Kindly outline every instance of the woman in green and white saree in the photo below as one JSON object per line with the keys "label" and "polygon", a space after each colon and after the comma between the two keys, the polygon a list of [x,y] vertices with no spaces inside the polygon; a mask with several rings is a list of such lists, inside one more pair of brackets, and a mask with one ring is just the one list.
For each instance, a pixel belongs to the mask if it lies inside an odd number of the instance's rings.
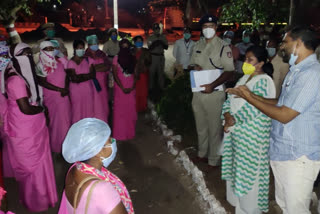
{"label": "woman in green and white saree", "polygon": [[[225,134],[223,142],[222,173],[222,179],[226,180],[227,184],[227,200],[231,205],[236,207],[236,214],[258,214],[268,211],[269,177],[269,160],[268,155],[270,130],[271,126],[271,119],[265,115],[245,100],[234,95],[228,95],[228,99],[224,102],[222,113],[222,117],[224,121],[224,130]],[[237,83],[235,87],[242,85],[246,85],[253,93],[266,98],[275,98],[276,92],[273,80],[272,81],[273,65],[268,61],[268,54],[265,48],[258,46],[252,46],[246,50],[246,59],[243,68],[244,75]]]}

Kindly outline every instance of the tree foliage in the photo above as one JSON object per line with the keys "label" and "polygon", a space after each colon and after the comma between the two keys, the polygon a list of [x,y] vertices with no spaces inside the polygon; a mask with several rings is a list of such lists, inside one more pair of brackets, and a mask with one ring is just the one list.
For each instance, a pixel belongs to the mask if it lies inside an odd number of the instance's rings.
{"label": "tree foliage", "polygon": [[158,114],[163,121],[167,124],[169,128],[179,132],[184,133],[190,131],[195,130],[195,125],[191,103],[192,103],[192,97],[193,95],[191,89],[190,82],[190,78],[189,74],[185,74],[172,82],[165,90],[161,98],[160,102],[156,105],[156,109]]}
{"label": "tree foliage", "polygon": [[28,5],[28,0],[1,0],[0,3],[0,20],[5,23],[12,19],[16,19],[16,13],[21,9],[23,9],[25,12],[30,13],[30,9]]}
{"label": "tree foliage", "polygon": [[62,0],[1,0],[0,3],[0,21],[4,24],[13,23],[17,17],[18,10],[19,11],[20,11],[27,14],[27,15],[31,15],[32,14],[31,9],[34,5],[39,4],[57,3],[60,4],[62,3]]}
{"label": "tree foliage", "polygon": [[280,0],[276,1],[264,0],[232,0],[228,3],[223,5],[221,13],[220,20],[224,22],[238,23],[247,22],[252,22],[252,28],[259,28],[260,23],[273,22],[287,22],[289,17],[290,0]]}
{"label": "tree foliage", "polygon": [[208,1],[204,0],[153,0],[149,2],[148,5],[153,11],[157,10],[161,10],[162,11],[167,7],[178,7],[183,13],[183,17],[182,17],[185,24],[188,24],[190,18],[189,15],[190,9],[192,8],[196,10],[200,11],[200,13],[208,13]]}

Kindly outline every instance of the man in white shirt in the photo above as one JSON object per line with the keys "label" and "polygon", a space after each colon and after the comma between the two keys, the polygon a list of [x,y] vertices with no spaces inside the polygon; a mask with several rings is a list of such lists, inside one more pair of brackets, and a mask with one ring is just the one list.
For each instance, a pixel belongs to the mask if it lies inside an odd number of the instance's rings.
{"label": "man in white shirt", "polygon": [[273,66],[274,70],[273,75],[273,79],[276,89],[276,97],[277,99],[280,95],[281,90],[283,81],[289,70],[289,64],[284,62],[281,55],[283,54],[279,51],[279,47],[278,42],[277,40],[272,38],[273,39],[268,40],[266,44],[266,48],[268,52],[269,60]]}
{"label": "man in white shirt", "polygon": [[175,67],[182,67],[184,71],[187,71],[188,66],[191,58],[191,56],[195,42],[191,40],[192,33],[191,28],[187,27],[184,28],[183,38],[180,39],[176,41],[173,50],[173,55],[176,59]]}
{"label": "man in white shirt", "polygon": [[163,32],[163,28],[164,26],[161,20],[159,23],[160,30],[160,34],[164,33]]}
{"label": "man in white shirt", "polygon": [[239,43],[234,46],[237,47],[239,49],[240,55],[237,61],[236,62],[235,66],[237,74],[238,73],[243,74],[242,67],[245,60],[245,53],[248,48],[254,45],[251,41],[250,38],[251,32],[247,31],[249,30],[244,30],[242,34],[242,42]]}

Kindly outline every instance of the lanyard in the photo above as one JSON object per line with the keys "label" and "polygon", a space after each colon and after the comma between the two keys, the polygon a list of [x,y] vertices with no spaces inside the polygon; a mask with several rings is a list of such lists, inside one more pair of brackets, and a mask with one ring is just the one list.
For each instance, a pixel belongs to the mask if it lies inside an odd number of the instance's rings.
{"label": "lanyard", "polygon": [[190,43],[190,39],[187,44],[184,39],[184,44],[186,48],[187,52],[188,55],[189,53],[189,48],[191,41]]}

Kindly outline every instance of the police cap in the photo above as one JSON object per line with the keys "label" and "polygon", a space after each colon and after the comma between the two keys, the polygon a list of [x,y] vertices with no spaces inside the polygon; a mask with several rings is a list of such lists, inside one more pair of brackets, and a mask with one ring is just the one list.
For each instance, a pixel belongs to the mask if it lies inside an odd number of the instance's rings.
{"label": "police cap", "polygon": [[187,31],[189,33],[193,32],[192,31],[190,27],[186,26],[186,28],[185,26],[183,30],[185,34]]}
{"label": "police cap", "polygon": [[49,28],[53,28],[56,26],[54,25],[56,24],[50,22],[46,23],[41,26],[42,30],[45,30]]}
{"label": "police cap", "polygon": [[215,16],[207,14],[208,15],[204,15],[203,18],[202,16],[199,22],[200,25],[203,25],[205,23],[213,23],[217,24],[218,20],[219,19]]}
{"label": "police cap", "polygon": [[158,23],[154,23],[152,26],[152,30],[156,30],[161,28],[160,27]]}

